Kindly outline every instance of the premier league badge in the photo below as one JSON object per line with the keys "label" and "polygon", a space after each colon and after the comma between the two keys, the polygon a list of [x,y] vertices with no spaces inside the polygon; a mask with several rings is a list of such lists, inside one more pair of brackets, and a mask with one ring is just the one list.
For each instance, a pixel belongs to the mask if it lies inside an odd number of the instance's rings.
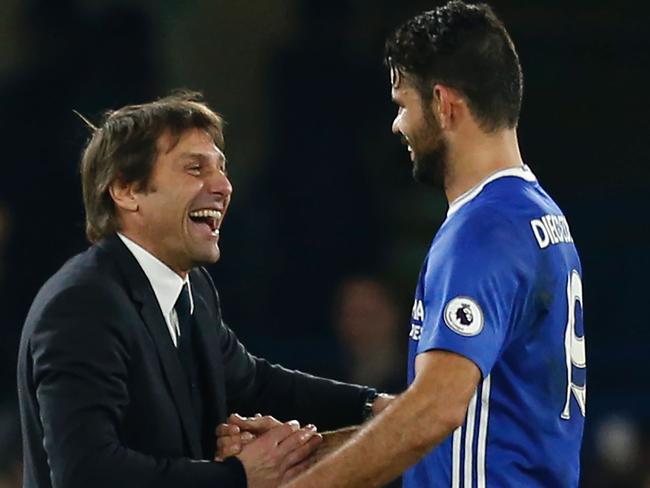
{"label": "premier league badge", "polygon": [[481,308],[473,299],[466,297],[456,297],[448,302],[444,311],[444,319],[446,324],[450,329],[459,334],[465,336],[474,336],[480,333],[483,327],[484,322],[483,315]]}

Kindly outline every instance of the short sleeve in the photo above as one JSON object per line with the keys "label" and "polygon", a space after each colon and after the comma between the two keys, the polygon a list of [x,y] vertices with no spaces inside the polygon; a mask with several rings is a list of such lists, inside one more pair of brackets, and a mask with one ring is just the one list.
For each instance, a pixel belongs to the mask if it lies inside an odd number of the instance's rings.
{"label": "short sleeve", "polygon": [[527,253],[527,243],[518,237],[513,224],[504,216],[486,213],[464,216],[453,224],[438,244],[434,255],[430,255],[424,274],[424,320],[417,353],[435,349],[449,350],[466,357],[476,363],[485,378],[489,374],[511,332],[515,321],[525,304],[529,281],[530,257]]}

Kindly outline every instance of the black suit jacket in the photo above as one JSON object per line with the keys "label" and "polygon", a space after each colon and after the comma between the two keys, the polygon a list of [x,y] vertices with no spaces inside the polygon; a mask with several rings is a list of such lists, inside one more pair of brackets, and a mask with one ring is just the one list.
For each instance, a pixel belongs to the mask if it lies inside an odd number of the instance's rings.
{"label": "black suit jacket", "polygon": [[24,487],[33,488],[227,487],[246,486],[243,466],[234,458],[222,463],[199,461],[213,459],[215,442],[214,429],[231,412],[250,414],[263,411],[284,420],[294,418],[315,424],[324,429],[360,423],[367,389],[287,370],[250,355],[222,320],[217,293],[207,272],[203,268],[191,271],[199,366],[203,378],[205,422],[198,422],[194,416],[187,379],[150,283],[132,254],[115,234],[68,261],[40,290],[28,314],[21,339],[18,369],[18,386],[24,444]]}

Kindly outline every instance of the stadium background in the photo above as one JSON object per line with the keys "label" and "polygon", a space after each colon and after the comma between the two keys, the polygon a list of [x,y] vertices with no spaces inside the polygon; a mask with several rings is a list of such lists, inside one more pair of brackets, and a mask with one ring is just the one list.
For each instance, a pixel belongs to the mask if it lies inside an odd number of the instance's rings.
{"label": "stadium background", "polygon": [[[347,339],[370,349],[370,357],[384,357],[391,372],[376,380],[391,387],[402,378],[400,353],[406,346],[412,296],[421,260],[447,208],[442,195],[413,184],[408,154],[389,130],[395,111],[389,100],[388,77],[382,65],[383,38],[398,22],[436,3],[380,0],[119,1],[113,0],[0,0],[0,389],[0,478],[7,479],[18,452],[14,440],[15,358],[21,324],[36,290],[67,258],[85,247],[78,171],[79,152],[87,134],[72,108],[96,120],[104,109],[157,98],[176,86],[203,90],[209,103],[227,119],[226,145],[234,197],[222,234],[222,260],[211,269],[221,293],[225,317],[252,352],[291,367],[351,379],[355,354],[362,362],[364,351],[345,346]],[[645,13],[637,2],[570,2],[498,0],[492,3],[507,25],[518,48],[526,81],[519,135],[524,158],[566,213],[583,260],[589,377],[587,430],[583,449],[585,486],[639,486],[650,481],[648,343],[648,204],[647,86],[650,82],[647,54],[650,44]],[[397,349],[372,343],[373,330],[344,331],[363,321],[383,320]],[[345,310],[346,297],[360,295],[359,309]],[[351,276],[365,277],[356,288],[340,287]]]}

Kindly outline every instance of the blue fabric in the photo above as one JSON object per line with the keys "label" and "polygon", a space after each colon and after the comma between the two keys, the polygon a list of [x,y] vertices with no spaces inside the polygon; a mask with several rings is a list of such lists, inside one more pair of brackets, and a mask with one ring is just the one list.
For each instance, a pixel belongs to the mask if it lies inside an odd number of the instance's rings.
{"label": "blue fabric", "polygon": [[536,182],[513,176],[504,176],[487,183],[479,193],[448,217],[435,237],[422,267],[415,295],[409,343],[408,382],[413,382],[415,358],[418,354],[437,349],[452,351],[474,361],[484,377],[469,408],[465,423],[456,435],[456,472],[454,476],[454,441],[453,434],[404,475],[404,488],[457,486],[461,488],[480,487],[576,487],[579,480],[579,455],[584,423],[580,395],[585,386],[586,368],[581,359],[584,353],[581,289],[581,265],[567,225],[560,209]]}

